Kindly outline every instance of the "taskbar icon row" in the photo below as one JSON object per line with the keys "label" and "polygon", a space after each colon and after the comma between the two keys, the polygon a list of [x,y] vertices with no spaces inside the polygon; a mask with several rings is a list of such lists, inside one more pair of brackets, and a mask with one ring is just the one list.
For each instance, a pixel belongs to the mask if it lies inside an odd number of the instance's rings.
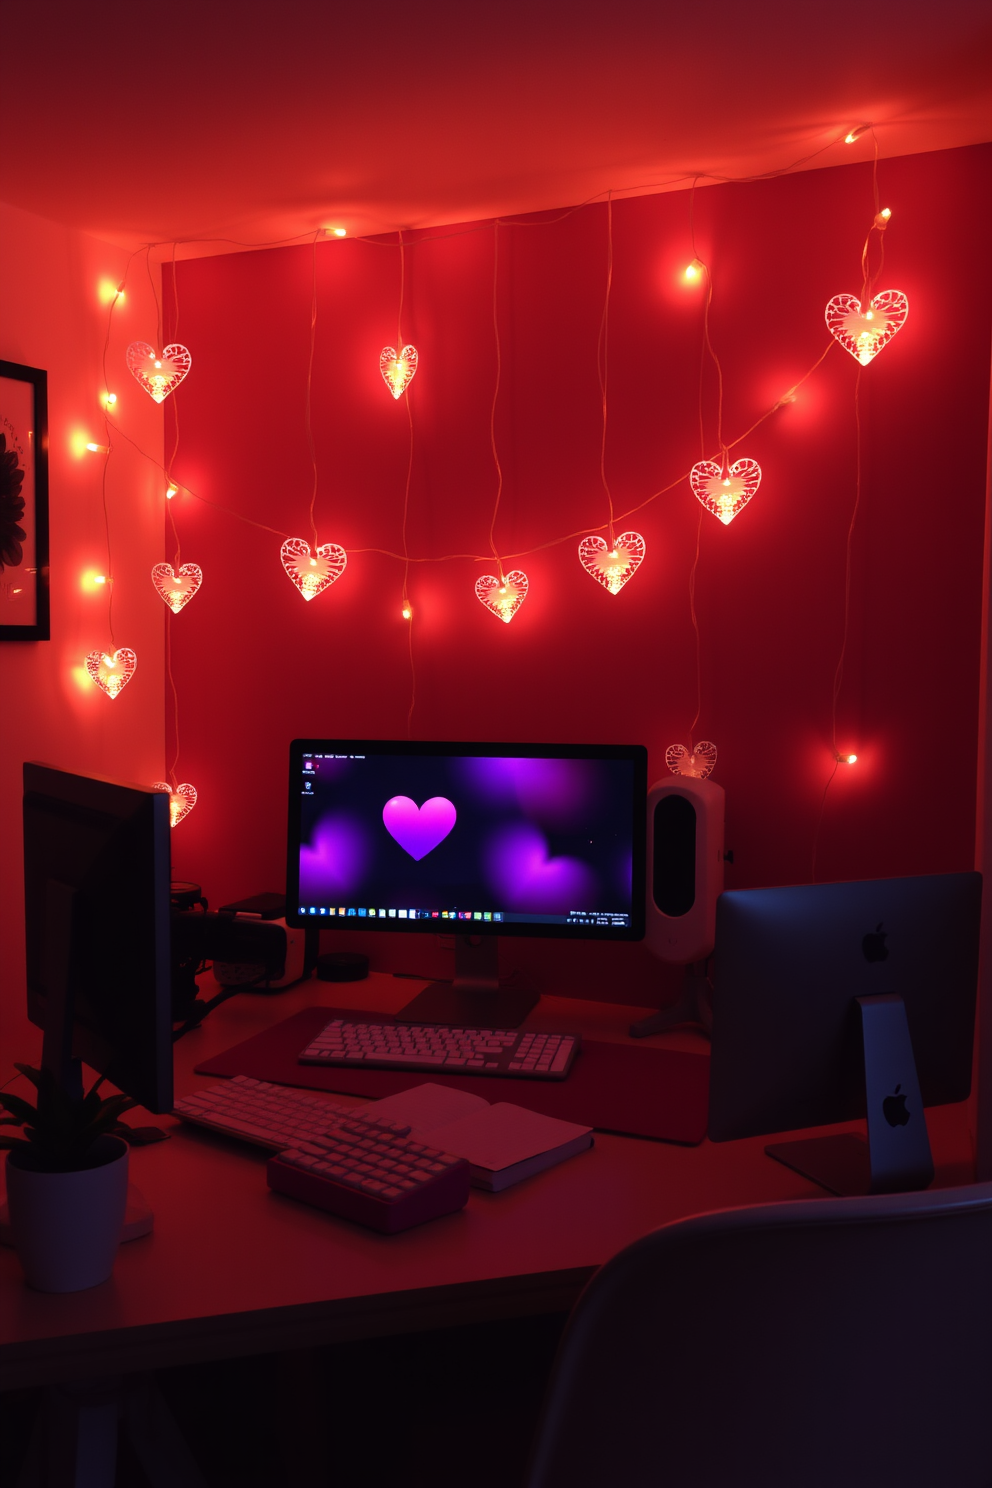
{"label": "taskbar icon row", "polygon": [[494,911],[433,910],[412,908],[408,909],[361,907],[332,907],[312,906],[300,906],[300,916],[320,916],[337,918],[350,917],[365,919],[461,921],[503,922],[505,913]]}

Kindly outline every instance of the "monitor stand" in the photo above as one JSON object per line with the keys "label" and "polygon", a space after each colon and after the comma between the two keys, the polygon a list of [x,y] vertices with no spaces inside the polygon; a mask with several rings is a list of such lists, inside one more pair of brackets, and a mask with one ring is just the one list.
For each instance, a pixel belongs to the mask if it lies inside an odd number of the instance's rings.
{"label": "monitor stand", "polygon": [[518,1028],[539,1000],[539,994],[527,987],[500,985],[498,970],[498,937],[492,936],[456,935],[455,940],[455,976],[453,982],[437,981],[432,983],[395,1015],[397,1022],[440,1024],[456,1027],[496,1029]]}
{"label": "monitor stand", "polygon": [[897,994],[858,997],[862,1027],[868,1140],[854,1133],[772,1144],[765,1148],[766,1154],[840,1197],[926,1189],[935,1175],[904,1003]]}

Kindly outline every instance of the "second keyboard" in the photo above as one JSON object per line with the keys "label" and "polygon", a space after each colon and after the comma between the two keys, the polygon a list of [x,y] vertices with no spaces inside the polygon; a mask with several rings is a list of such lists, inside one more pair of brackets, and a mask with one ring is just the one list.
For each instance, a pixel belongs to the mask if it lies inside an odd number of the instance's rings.
{"label": "second keyboard", "polygon": [[487,1030],[452,1028],[440,1025],[357,1023],[338,1018],[331,1020],[298,1057],[301,1063],[363,1068],[378,1067],[419,1072],[473,1074],[560,1080],[566,1078],[580,1043],[577,1035],[519,1030]]}

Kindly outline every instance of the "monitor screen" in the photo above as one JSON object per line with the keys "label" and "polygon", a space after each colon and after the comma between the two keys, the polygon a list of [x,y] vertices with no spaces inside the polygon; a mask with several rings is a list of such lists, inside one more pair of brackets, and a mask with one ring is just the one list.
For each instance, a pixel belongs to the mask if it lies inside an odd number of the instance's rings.
{"label": "monitor screen", "polygon": [[345,930],[640,940],[644,932],[646,752],[641,746],[548,746],[297,739],[291,746],[287,920],[298,925],[318,923]]}

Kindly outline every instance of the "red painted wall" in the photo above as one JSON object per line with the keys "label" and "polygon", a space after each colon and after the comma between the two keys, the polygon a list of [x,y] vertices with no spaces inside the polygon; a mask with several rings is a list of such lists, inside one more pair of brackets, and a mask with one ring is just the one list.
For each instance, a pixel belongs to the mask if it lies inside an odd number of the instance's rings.
{"label": "red painted wall", "polygon": [[[0,357],[48,371],[50,499],[51,640],[0,644],[0,1045],[6,1060],[33,1058],[41,1036],[26,1024],[21,813],[22,761],[39,759],[64,769],[149,784],[162,776],[164,715],[163,605],[148,580],[151,566],[161,558],[163,483],[155,466],[124,439],[115,440],[106,486],[114,565],[114,630],[118,644],[134,648],[139,665],[127,688],[112,702],[86,676],[82,661],[92,649],[109,646],[106,590],[86,578],[107,571],[101,457],[85,452],[85,440],[104,441],[102,363],[108,323],[106,288],[119,283],[129,257],[121,248],[0,203]],[[144,263],[131,266],[125,298],[117,306],[107,358],[110,387],[119,396],[115,421],[154,461],[162,458],[162,413],[130,378],[123,361],[130,340],[153,336],[157,313]]]}
{"label": "red painted wall", "polygon": [[[397,329],[398,257],[394,243],[320,242],[312,419],[319,466],[317,533],[349,550],[345,576],[306,605],[278,562],[282,535],[307,536],[311,478],[304,423],[312,264],[309,246],[183,262],[177,270],[179,336],[193,351],[193,370],[179,396],[179,477],[213,506],[184,493],[173,502],[184,558],[204,567],[203,590],[171,626],[182,743],[178,774],[201,792],[197,808],[174,836],[174,871],[201,882],[212,901],[279,886],[283,876],[287,742],[296,735],[403,737],[412,690],[398,561],[375,550],[399,551],[408,443],[407,410],[386,393],[376,363]],[[988,181],[990,146],[883,161],[879,189],[893,213],[879,287],[904,289],[912,306],[906,327],[861,376],[862,502],[854,539],[850,633],[837,743],[860,758],[830,786],[823,819],[817,873],[823,879],[963,869],[973,864],[983,523],[990,342]],[[416,738],[645,742],[657,778],[667,744],[686,739],[695,708],[695,663],[687,593],[700,510],[685,480],[630,518],[649,547],[643,567],[619,596],[610,596],[580,570],[576,535],[604,523],[596,351],[605,280],[607,208],[598,205],[500,230],[499,308],[503,361],[496,429],[505,482],[496,541],[530,576],[530,597],[508,627],[482,609],[471,589],[492,564],[467,557],[411,565]],[[842,635],[845,542],[855,500],[855,361],[837,346],[790,403],[735,450],[761,462],[762,489],[728,529],[704,514],[696,596],[701,633],[702,709],[696,735],[718,743],[734,887],[806,881],[823,790],[832,769],[829,698]],[[713,268],[712,337],[724,367],[724,437],[734,440],[813,364],[828,342],[822,307],[834,293],[860,290],[860,247],[873,214],[870,166],[850,166],[695,193],[698,252]],[[488,437],[495,364],[492,324],[492,225],[419,234],[408,252],[403,330],[422,358],[410,395],[415,431],[408,546],[415,557],[485,554],[496,483]],[[702,295],[679,277],[691,256],[687,192],[615,203],[607,466],[618,513],[639,505],[701,458],[698,406]],[[647,1002],[664,998],[673,978],[640,948],[505,942],[503,966],[534,970],[552,987]],[[435,944],[381,937],[378,965],[440,965]],[[705,454],[715,453],[715,382],[706,372]]]}

